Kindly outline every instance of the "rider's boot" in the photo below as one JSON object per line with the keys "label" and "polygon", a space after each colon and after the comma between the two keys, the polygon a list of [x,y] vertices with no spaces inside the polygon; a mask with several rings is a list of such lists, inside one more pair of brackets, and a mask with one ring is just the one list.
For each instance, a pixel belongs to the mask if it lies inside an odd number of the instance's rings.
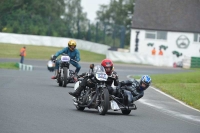
{"label": "rider's boot", "polygon": [[75,72],[74,77],[73,77],[75,82],[77,82],[78,81],[77,76],[77,72]]}
{"label": "rider's boot", "polygon": [[50,78],[52,79],[57,79],[58,71],[59,70],[55,70],[55,75]]}
{"label": "rider's boot", "polygon": [[73,92],[69,92],[69,94],[77,98],[80,94],[83,89],[84,88],[80,86]]}

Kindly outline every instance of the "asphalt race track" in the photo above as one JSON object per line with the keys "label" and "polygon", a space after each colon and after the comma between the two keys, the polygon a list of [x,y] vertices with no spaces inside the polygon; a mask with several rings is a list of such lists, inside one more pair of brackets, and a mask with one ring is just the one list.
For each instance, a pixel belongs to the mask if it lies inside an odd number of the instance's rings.
{"label": "asphalt race track", "polygon": [[[50,72],[46,68],[47,61],[43,60],[29,60],[25,59],[25,64],[30,64],[34,67],[33,71],[26,71],[14,70],[0,69],[0,133],[200,133],[200,112],[185,106],[173,99],[159,92],[155,89],[151,87],[145,92],[145,96],[140,100],[135,103],[138,109],[131,112],[129,116],[122,115],[121,111],[115,111],[109,110],[105,117],[98,114],[97,110],[87,108],[83,111],[77,111],[72,101],[72,97],[68,93],[69,91],[73,91],[73,84],[70,84],[66,87],[59,87],[55,80],[49,78],[54,74]],[[188,71],[180,68],[167,68],[148,66],[115,64],[115,69],[118,73],[120,80],[126,80],[128,75],[158,74],[173,73]],[[80,73],[88,71],[90,63],[80,62],[82,68]],[[18,62],[19,59],[0,59],[0,62]],[[71,66],[72,70],[75,67]]]}

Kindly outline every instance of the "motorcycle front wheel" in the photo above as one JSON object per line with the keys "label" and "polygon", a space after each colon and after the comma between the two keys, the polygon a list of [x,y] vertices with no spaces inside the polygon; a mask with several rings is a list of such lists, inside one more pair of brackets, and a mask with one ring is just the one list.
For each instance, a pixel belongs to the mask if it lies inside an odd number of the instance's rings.
{"label": "motorcycle front wheel", "polygon": [[100,104],[98,106],[98,111],[100,115],[105,115],[107,113],[109,105],[109,93],[107,88],[105,88],[101,90],[100,93],[99,100]]}
{"label": "motorcycle front wheel", "polygon": [[63,87],[66,87],[68,83],[68,68],[67,67],[63,67]]}
{"label": "motorcycle front wheel", "polygon": [[62,86],[63,85],[63,81],[61,80],[61,76],[62,75],[58,74],[57,83],[60,85],[58,86]]}

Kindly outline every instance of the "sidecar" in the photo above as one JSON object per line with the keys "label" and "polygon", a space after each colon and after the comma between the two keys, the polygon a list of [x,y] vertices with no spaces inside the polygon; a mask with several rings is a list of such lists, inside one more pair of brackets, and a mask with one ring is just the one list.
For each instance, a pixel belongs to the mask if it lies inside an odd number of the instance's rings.
{"label": "sidecar", "polygon": [[129,115],[131,111],[132,110],[136,110],[137,108],[133,101],[133,97],[130,91],[124,90],[123,90],[119,96],[120,97],[113,96],[115,95],[110,95],[110,104],[109,109],[112,110],[116,111],[121,110],[121,112],[125,115]]}

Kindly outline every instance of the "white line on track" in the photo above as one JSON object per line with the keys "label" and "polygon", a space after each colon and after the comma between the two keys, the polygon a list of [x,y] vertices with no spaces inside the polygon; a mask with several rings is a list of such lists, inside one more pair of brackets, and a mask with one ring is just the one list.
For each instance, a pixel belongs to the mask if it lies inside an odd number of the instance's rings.
{"label": "white line on track", "polygon": [[160,111],[170,115],[173,116],[180,118],[188,119],[189,120],[193,121],[200,122],[200,116],[189,115],[185,114],[175,111],[170,110],[165,108],[166,107],[158,106],[156,105],[151,103],[146,99],[140,99],[139,102],[141,102],[141,103],[157,109]]}

